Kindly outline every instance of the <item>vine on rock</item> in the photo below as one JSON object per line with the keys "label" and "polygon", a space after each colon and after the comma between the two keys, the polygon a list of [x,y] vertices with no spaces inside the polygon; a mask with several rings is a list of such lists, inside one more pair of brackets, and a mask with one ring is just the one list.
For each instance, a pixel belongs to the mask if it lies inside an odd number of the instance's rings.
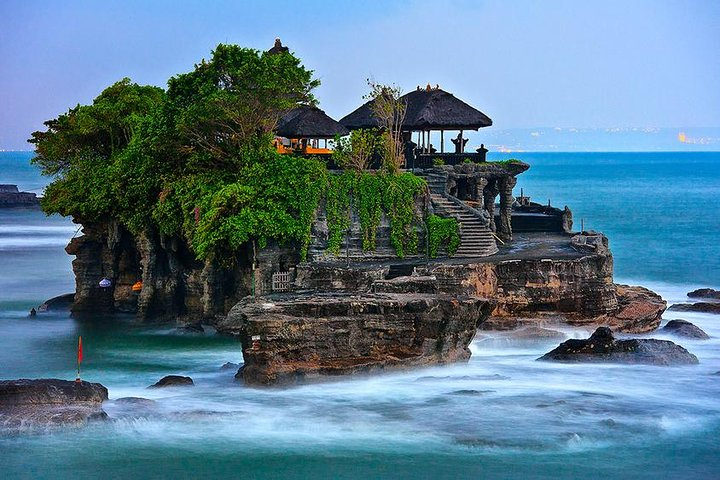
{"label": "vine on rock", "polygon": [[436,258],[438,254],[440,246],[444,245],[449,256],[453,256],[457,251],[461,242],[459,232],[459,225],[457,220],[453,218],[445,218],[432,214],[426,220],[428,231],[429,257]]}

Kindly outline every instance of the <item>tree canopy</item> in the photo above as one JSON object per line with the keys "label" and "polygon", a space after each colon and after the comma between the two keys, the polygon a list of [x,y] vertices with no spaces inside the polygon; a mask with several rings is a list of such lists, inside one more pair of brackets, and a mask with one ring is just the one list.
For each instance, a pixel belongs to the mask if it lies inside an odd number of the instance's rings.
{"label": "tree canopy", "polygon": [[[117,219],[133,233],[154,232],[183,238],[198,257],[232,261],[241,245],[253,239],[262,246],[269,240],[298,243],[302,257],[307,250],[314,213],[331,184],[325,164],[315,159],[278,154],[272,146],[273,131],[280,116],[292,108],[316,103],[312,91],[319,83],[291,52],[273,54],[222,43],[191,71],[169,78],[167,91],[154,86],[141,86],[125,78],[107,88],[89,105],[79,105],[45,124],[48,130],[35,132],[29,141],[35,145],[34,163],[54,179],[47,188],[41,204],[46,212],[72,216],[81,223]],[[366,176],[357,185],[373,182],[404,202],[408,201],[403,192],[417,193],[419,184],[404,177],[378,182]],[[371,137],[353,139],[353,168],[360,170],[367,165],[369,154],[376,149]],[[388,203],[397,234],[393,241],[402,248],[407,242],[409,215]],[[380,201],[371,216],[368,225],[377,224]],[[380,190],[375,189],[371,196],[379,199]]]}

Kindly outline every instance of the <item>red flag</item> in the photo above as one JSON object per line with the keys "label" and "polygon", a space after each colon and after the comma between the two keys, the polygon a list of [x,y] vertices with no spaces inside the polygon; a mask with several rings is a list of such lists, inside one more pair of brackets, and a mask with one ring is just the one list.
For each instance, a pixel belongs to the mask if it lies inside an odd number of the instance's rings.
{"label": "red flag", "polygon": [[79,336],[78,347],[78,367],[82,360],[82,338],[83,337]]}

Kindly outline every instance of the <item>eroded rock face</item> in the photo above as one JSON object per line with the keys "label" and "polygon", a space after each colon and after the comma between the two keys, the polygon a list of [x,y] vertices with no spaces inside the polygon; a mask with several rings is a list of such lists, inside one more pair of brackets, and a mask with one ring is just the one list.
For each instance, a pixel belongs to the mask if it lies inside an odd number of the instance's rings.
{"label": "eroded rock face", "polygon": [[90,420],[107,418],[101,407],[103,401],[108,399],[108,390],[99,383],[78,382],[55,379],[20,379],[0,381],[0,429],[10,432],[27,428],[47,428],[65,426],[78,426],[86,424]]}
{"label": "eroded rock face", "polygon": [[469,345],[478,327],[491,311],[491,303],[480,298],[439,295],[378,293],[355,296],[335,295],[291,297],[276,301],[264,299],[256,303],[245,299],[234,307],[225,320],[218,324],[218,331],[239,336],[243,347],[244,364],[241,375],[248,385],[270,385],[294,383],[323,377],[406,367],[465,361],[470,357]]}
{"label": "eroded rock face", "polygon": [[618,332],[629,333],[644,333],[656,330],[660,325],[662,317],[667,305],[661,296],[646,288],[638,286],[616,285],[618,304],[617,310],[598,317],[587,319],[578,319],[568,322],[577,325],[586,325],[590,324],[607,326]]}
{"label": "eroded rock face", "polygon": [[[221,267],[212,262],[199,262],[182,241],[150,232],[135,236],[115,221],[101,223],[83,223],[83,235],[73,238],[66,248],[67,253],[76,257],[72,264],[76,282],[76,290],[72,311],[76,314],[91,314],[117,312],[137,313],[139,318],[169,319],[178,320],[180,324],[201,322],[212,324],[218,316],[222,316],[241,298],[250,293],[250,266],[244,252],[239,252],[237,265],[231,269]],[[258,284],[264,284],[265,278],[284,261],[286,252],[277,249],[263,253],[262,260],[265,270],[256,271]],[[111,281],[110,288],[100,288],[99,281],[105,277]],[[138,281],[142,281],[142,291],[133,292],[131,287]]]}
{"label": "eroded rock face", "polygon": [[585,340],[573,339],[565,341],[556,348],[537,360],[571,363],[613,363],[659,365],[665,366],[674,365],[690,365],[699,363],[697,357],[681,346],[669,341],[649,339],[616,340],[608,327],[599,327],[590,338]]}
{"label": "eroded rock face", "polygon": [[680,319],[676,319],[674,320],[670,320],[662,329],[663,332],[681,337],[702,340],[711,338],[700,328],[688,321]]}

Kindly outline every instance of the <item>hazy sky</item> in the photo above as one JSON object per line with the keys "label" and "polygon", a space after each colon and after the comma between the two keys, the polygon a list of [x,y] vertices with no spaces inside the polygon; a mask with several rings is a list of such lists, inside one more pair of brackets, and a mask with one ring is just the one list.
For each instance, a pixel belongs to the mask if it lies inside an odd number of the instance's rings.
{"label": "hazy sky", "polygon": [[221,41],[261,49],[270,48],[278,35],[323,82],[317,93],[322,108],[338,119],[361,104],[368,76],[382,83],[397,83],[406,91],[429,82],[440,86],[488,114],[497,128],[540,127],[720,127],[720,1],[611,1],[424,1],[196,1],[60,1],[0,0],[0,149],[30,149],[25,142],[31,132],[77,103],[89,103],[102,89],[126,75],[139,83],[164,86],[169,76],[190,70]]}

